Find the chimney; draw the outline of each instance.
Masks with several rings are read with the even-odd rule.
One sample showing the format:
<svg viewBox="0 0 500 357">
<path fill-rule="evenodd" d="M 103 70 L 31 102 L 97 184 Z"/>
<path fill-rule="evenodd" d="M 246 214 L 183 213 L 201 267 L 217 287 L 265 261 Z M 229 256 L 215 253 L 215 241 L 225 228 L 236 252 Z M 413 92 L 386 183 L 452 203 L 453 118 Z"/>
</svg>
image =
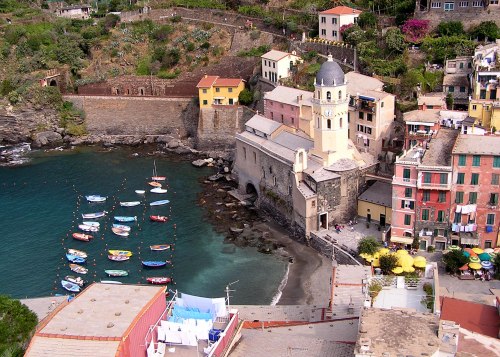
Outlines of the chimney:
<svg viewBox="0 0 500 357">
<path fill-rule="evenodd" d="M 426 103 L 425 105 L 425 101 L 422 105 L 422 109 L 424 112 L 427 108 Z"/>
</svg>

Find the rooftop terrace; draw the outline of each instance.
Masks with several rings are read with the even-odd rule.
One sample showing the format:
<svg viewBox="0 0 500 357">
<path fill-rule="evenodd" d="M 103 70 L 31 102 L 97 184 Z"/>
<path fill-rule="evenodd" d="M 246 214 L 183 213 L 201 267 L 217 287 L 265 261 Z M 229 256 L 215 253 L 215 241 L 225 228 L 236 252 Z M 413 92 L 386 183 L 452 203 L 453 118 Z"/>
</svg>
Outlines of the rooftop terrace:
<svg viewBox="0 0 500 357">
<path fill-rule="evenodd" d="M 436 137 L 431 140 L 429 147 L 425 152 L 422 158 L 422 165 L 429 166 L 451 166 L 451 153 L 456 139 L 459 133 L 457 130 L 449 129 L 445 128 L 441 128 L 438 132 Z"/>
</svg>

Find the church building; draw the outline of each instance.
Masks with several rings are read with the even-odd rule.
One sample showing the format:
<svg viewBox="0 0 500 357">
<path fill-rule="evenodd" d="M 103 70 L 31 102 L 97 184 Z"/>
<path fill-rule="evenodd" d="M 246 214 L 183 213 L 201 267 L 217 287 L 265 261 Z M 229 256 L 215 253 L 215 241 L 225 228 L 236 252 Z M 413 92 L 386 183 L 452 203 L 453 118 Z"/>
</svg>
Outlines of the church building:
<svg viewBox="0 0 500 357">
<path fill-rule="evenodd" d="M 335 223 L 344 223 L 356 216 L 357 198 L 365 185 L 364 174 L 368 172 L 374 172 L 377 164 L 376 160 L 369 153 L 360 153 L 349 138 L 348 108 L 350 98 L 344 73 L 338 64 L 329 56 L 316 75 L 314 95 L 308 100 L 313 114 L 306 119 L 300 118 L 298 125 L 290 126 L 256 115 L 247 122 L 244 131 L 236 136 L 236 152 L 234 173 L 238 178 L 241 193 L 257 193 L 256 206 L 268 212 L 283 224 L 289 225 L 298 236 L 310 237 L 310 232 L 328 228 Z"/>
</svg>

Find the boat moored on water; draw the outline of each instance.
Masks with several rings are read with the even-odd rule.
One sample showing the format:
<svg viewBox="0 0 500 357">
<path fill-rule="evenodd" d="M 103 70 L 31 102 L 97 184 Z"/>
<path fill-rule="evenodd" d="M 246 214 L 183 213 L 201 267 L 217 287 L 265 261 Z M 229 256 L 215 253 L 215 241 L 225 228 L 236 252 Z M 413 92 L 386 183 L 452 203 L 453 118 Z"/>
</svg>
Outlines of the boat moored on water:
<svg viewBox="0 0 500 357">
<path fill-rule="evenodd" d="M 105 202 L 107 198 L 106 196 L 96 195 L 89 195 L 85 196 L 88 202 L 96 203 Z"/>
<path fill-rule="evenodd" d="M 140 194 L 145 194 L 145 190 L 135 190 L 135 193 Z"/>
<path fill-rule="evenodd" d="M 102 211 L 100 212 L 92 213 L 82 214 L 82 217 L 85 219 L 94 219 L 104 217 L 106 215 L 107 211 Z"/>
<path fill-rule="evenodd" d="M 76 256 L 86 259 L 88 256 L 86 252 L 81 250 L 73 249 L 69 248 L 71 249 L 68 249 L 68 253 L 73 255 Z"/>
<path fill-rule="evenodd" d="M 119 281 L 109 280 L 101 280 L 100 283 L 105 284 L 123 284 L 123 283 Z"/>
<path fill-rule="evenodd" d="M 150 206 L 156 206 L 168 204 L 171 201 L 167 200 L 161 200 L 157 201 L 154 201 L 150 203 Z"/>
<path fill-rule="evenodd" d="M 112 255 L 121 256 L 125 256 L 129 257 L 133 255 L 134 254 L 130 251 L 126 250 L 108 250 L 108 253 Z"/>
<path fill-rule="evenodd" d="M 142 265 L 145 267 L 154 268 L 158 268 L 166 266 L 166 265 L 172 263 L 169 261 L 142 261 Z"/>
<path fill-rule="evenodd" d="M 111 229 L 113 233 L 119 236 L 128 237 L 130 233 L 129 231 L 122 229 L 114 227 Z"/>
<path fill-rule="evenodd" d="M 125 207 L 132 207 L 140 205 L 141 202 L 139 201 L 123 201 L 125 202 L 120 202 L 120 206 Z"/>
<path fill-rule="evenodd" d="M 137 216 L 116 216 L 114 217 L 115 221 L 122 222 L 135 222 L 137 220 Z"/>
<path fill-rule="evenodd" d="M 157 187 L 152 189 L 149 191 L 153 193 L 162 194 L 167 193 L 167 189 L 164 189 L 160 187 Z"/>
<path fill-rule="evenodd" d="M 105 270 L 105 272 L 108 276 L 115 277 L 121 277 L 128 276 L 128 272 L 124 270 Z"/>
<path fill-rule="evenodd" d="M 79 285 L 65 280 L 61 280 L 61 284 L 64 289 L 71 292 L 80 292 L 80 290 L 81 290 Z"/>
<path fill-rule="evenodd" d="M 84 267 L 77 264 L 69 264 L 70 269 L 74 272 L 80 274 L 87 274 L 88 270 L 88 269 Z"/>
<path fill-rule="evenodd" d="M 131 227 L 126 225 L 120 224 L 114 224 L 113 223 L 112 228 L 116 228 L 121 230 L 129 232 L 131 231 Z"/>
<path fill-rule="evenodd" d="M 160 222 L 167 222 L 168 218 L 167 216 L 153 215 L 151 215 L 150 218 L 151 221 Z"/>
<path fill-rule="evenodd" d="M 94 238 L 92 237 L 94 236 L 86 234 L 82 233 L 73 233 L 72 236 L 74 239 L 87 242 Z"/>
<path fill-rule="evenodd" d="M 99 231 L 99 227 L 82 224 L 79 224 L 78 227 L 81 230 L 85 232 L 97 232 Z"/>
<path fill-rule="evenodd" d="M 162 187 L 162 184 L 158 182 L 154 181 L 150 181 L 152 182 L 148 182 L 149 185 L 153 187 L 160 188 Z"/>
<path fill-rule="evenodd" d="M 73 276 L 69 275 L 66 275 L 64 279 L 72 283 L 76 284 L 81 287 L 85 284 L 85 281 L 80 277 Z"/>
<path fill-rule="evenodd" d="M 85 225 L 93 227 L 98 227 L 98 228 L 100 227 L 100 223 L 95 221 L 83 221 L 82 224 Z"/>
<path fill-rule="evenodd" d="M 170 283 L 173 280 L 169 277 L 147 277 L 146 279 L 148 283 L 158 285 L 162 285 Z"/>
<path fill-rule="evenodd" d="M 72 263 L 82 264 L 86 262 L 86 259 L 75 255 L 69 254 L 71 253 L 66 253 L 66 259 Z"/>
<path fill-rule="evenodd" d="M 167 250 L 171 248 L 170 244 L 161 244 L 157 245 L 151 245 L 150 248 L 153 251 L 162 251 Z"/>
<path fill-rule="evenodd" d="M 130 258 L 129 256 L 121 255 L 114 255 L 110 254 L 109 256 L 108 254 L 108 259 L 114 261 L 121 262 L 129 260 Z"/>
</svg>

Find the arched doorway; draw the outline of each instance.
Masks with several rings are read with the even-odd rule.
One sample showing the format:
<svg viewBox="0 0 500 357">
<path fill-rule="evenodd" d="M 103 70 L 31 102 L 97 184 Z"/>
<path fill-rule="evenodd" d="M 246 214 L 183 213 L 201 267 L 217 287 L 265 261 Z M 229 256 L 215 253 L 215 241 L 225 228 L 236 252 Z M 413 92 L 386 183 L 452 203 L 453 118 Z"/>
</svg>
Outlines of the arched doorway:
<svg viewBox="0 0 500 357">
<path fill-rule="evenodd" d="M 58 85 L 57 86 L 57 81 L 54 79 L 52 79 L 51 81 L 50 79 L 49 86 L 52 86 L 57 87 Z"/>
<path fill-rule="evenodd" d="M 255 202 L 258 196 L 258 193 L 255 187 L 252 183 L 247 183 L 246 187 L 246 191 L 245 191 L 247 195 L 253 195 L 248 200 L 252 202 Z"/>
</svg>

